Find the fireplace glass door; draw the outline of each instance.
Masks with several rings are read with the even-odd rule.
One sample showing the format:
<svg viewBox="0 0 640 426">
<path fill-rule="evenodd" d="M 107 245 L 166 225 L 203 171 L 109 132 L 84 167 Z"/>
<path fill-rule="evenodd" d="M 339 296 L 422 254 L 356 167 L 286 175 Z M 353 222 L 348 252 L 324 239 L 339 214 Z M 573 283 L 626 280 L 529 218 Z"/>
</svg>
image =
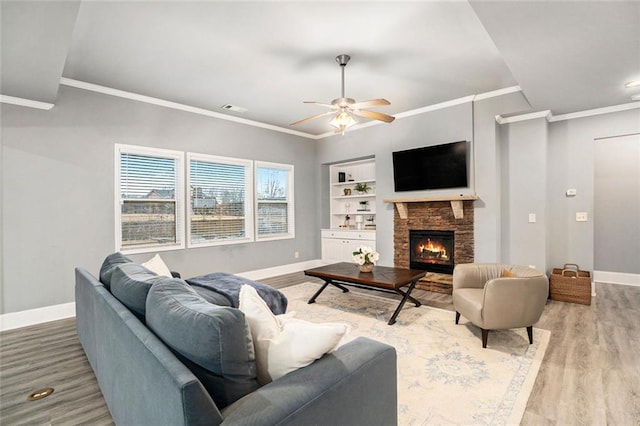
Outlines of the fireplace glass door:
<svg viewBox="0 0 640 426">
<path fill-rule="evenodd" d="M 422 269 L 432 272 L 452 274 L 454 267 L 454 231 L 422 230 L 410 230 L 410 268 L 415 269 Z"/>
</svg>

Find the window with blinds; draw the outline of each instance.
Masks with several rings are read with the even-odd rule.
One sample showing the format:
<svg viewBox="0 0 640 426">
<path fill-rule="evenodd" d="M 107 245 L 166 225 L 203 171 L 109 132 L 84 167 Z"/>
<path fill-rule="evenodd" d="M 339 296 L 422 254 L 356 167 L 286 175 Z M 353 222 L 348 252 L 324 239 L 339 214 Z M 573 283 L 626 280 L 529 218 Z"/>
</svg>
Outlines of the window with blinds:
<svg viewBox="0 0 640 426">
<path fill-rule="evenodd" d="M 188 153 L 188 228 L 188 238 L 189 246 L 203 246 L 235 243 L 253 241 L 253 217 L 252 210 L 253 188 L 253 163 L 249 160 L 236 159 Z"/>
<path fill-rule="evenodd" d="M 116 149 L 116 210 L 116 249 L 126 253 L 136 253 L 184 248 L 184 216 L 182 207 L 184 180 L 182 171 L 184 156 L 182 152 L 117 144 Z"/>
<path fill-rule="evenodd" d="M 257 227 L 256 240 L 294 238 L 294 230 L 293 169 L 292 165 L 261 162 L 256 161 L 256 207 Z"/>
</svg>

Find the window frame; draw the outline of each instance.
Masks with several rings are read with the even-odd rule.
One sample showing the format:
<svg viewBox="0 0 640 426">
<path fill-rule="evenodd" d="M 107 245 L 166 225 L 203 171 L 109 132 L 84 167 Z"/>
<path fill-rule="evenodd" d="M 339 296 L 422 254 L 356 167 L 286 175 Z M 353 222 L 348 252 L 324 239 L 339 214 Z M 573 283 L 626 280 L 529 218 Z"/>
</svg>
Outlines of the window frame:
<svg viewBox="0 0 640 426">
<path fill-rule="evenodd" d="M 249 243 L 255 241 L 254 214 L 254 162 L 250 160 L 189 152 L 186 152 L 186 170 L 185 189 L 191 192 L 191 161 L 194 160 L 204 162 L 217 163 L 242 166 L 245 168 L 245 237 L 226 240 L 222 240 L 202 242 L 191 242 L 191 220 L 190 207 L 191 203 L 190 196 L 185 193 L 186 239 L 187 247 L 192 248 L 218 246 Z"/>
<path fill-rule="evenodd" d="M 291 239 L 295 239 L 295 216 L 294 165 L 289 164 L 261 161 L 255 160 L 254 165 L 255 186 L 254 197 L 255 225 L 255 242 L 268 241 Z M 258 211 L 260 203 L 268 202 L 272 203 L 275 201 L 262 201 L 258 199 L 258 168 L 265 168 L 283 170 L 288 172 L 287 179 L 287 185 L 288 189 L 286 199 L 283 203 L 287 203 L 288 225 L 288 232 L 275 235 L 259 236 L 259 218 Z"/>
<path fill-rule="evenodd" d="M 116 251 L 120 251 L 124 254 L 134 254 L 185 249 L 185 220 L 184 197 L 185 180 L 184 171 L 184 152 L 180 151 L 163 149 L 152 147 L 139 146 L 123 144 L 115 144 L 115 156 L 114 172 L 115 184 L 114 188 L 115 230 L 115 243 Z M 124 202 L 121 196 L 121 156 L 123 153 L 151 157 L 170 159 L 175 161 L 175 172 L 176 176 L 173 200 L 175 204 L 175 233 L 177 242 L 173 244 L 148 244 L 143 246 L 133 247 L 123 247 L 122 234 L 122 206 Z"/>
</svg>

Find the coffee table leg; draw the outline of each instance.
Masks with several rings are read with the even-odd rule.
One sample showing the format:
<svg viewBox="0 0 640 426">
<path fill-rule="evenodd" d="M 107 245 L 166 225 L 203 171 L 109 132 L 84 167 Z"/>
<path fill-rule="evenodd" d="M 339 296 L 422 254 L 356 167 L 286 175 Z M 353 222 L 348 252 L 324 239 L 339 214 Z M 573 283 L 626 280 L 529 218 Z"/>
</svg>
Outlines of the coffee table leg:
<svg viewBox="0 0 640 426">
<path fill-rule="evenodd" d="M 331 280 L 325 280 L 325 282 L 317 292 L 309 299 L 308 304 L 312 304 L 315 303 L 316 300 L 315 300 L 324 290 L 331 282 Z"/>
<path fill-rule="evenodd" d="M 349 290 L 345 287 L 335 282 L 334 282 L 330 279 L 324 279 L 325 282 L 319 290 L 313 295 L 311 299 L 309 299 L 308 304 L 316 303 L 315 302 L 317 297 L 323 292 L 326 287 L 330 284 L 340 289 L 344 292 L 349 292 Z"/>
<path fill-rule="evenodd" d="M 396 290 L 400 293 L 404 295 L 398 306 L 394 312 L 391 318 L 388 323 L 388 325 L 393 325 L 396 321 L 396 319 L 400 311 L 403 307 L 407 299 L 411 299 L 417 306 L 421 306 L 420 302 L 410 296 L 410 292 L 411 293 L 415 286 L 417 281 L 412 281 L 406 293 L 401 292 L 403 291 Z"/>
<path fill-rule="evenodd" d="M 342 290 L 344 293 L 349 292 L 349 289 L 335 282 L 331 281 L 330 280 L 330 284 Z"/>
</svg>

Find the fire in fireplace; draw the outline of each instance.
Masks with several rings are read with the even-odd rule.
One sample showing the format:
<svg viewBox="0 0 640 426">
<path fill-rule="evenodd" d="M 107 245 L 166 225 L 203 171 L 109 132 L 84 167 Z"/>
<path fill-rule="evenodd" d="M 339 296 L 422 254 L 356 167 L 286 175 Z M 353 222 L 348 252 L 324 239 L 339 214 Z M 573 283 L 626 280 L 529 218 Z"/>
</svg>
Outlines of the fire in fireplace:
<svg viewBox="0 0 640 426">
<path fill-rule="evenodd" d="M 410 268 L 419 269 L 423 269 L 432 272 L 452 274 L 454 267 L 454 231 L 420 230 L 410 230 Z"/>
</svg>

